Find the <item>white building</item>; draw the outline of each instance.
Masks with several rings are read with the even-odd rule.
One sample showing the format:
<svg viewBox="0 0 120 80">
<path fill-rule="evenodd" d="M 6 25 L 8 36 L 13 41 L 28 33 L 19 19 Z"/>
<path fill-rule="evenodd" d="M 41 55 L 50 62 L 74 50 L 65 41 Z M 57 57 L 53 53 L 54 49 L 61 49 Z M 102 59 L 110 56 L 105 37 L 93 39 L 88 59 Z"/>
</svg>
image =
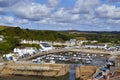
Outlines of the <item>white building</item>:
<svg viewBox="0 0 120 80">
<path fill-rule="evenodd" d="M 41 42 L 43 41 L 35 40 L 25 40 L 21 39 L 21 44 L 39 44 Z"/>
<path fill-rule="evenodd" d="M 100 49 L 107 49 L 108 45 L 106 44 L 95 44 L 91 45 L 85 45 L 85 48 L 89 48 Z"/>
<path fill-rule="evenodd" d="M 4 38 L 1 34 L 0 36 L 0 41 L 3 41 L 3 37 Z"/>
<path fill-rule="evenodd" d="M 10 61 L 11 60 L 13 60 L 13 58 L 12 54 L 5 54 L 4 53 L 3 58 L 5 58 Z"/>
<path fill-rule="evenodd" d="M 20 57 L 25 57 L 25 55 L 32 55 L 37 53 L 37 49 L 34 47 L 21 47 L 19 48 L 14 48 L 13 52 L 19 54 Z"/>
<path fill-rule="evenodd" d="M 41 43 L 40 44 L 41 49 L 39 50 L 44 51 L 48 51 L 53 49 L 53 46 L 47 43 L 43 43 L 45 42 Z"/>
</svg>

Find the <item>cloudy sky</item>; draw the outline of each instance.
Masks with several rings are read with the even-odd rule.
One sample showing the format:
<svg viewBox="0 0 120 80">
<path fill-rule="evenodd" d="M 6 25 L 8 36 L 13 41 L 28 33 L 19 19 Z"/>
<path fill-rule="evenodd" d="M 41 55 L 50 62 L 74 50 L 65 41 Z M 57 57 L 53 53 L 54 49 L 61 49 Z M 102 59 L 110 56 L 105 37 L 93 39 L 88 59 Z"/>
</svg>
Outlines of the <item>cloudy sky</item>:
<svg viewBox="0 0 120 80">
<path fill-rule="evenodd" d="M 70 30 L 75 29 L 73 30 L 92 31 L 120 31 L 120 0 L 0 0 L 0 25 L 19 26 L 22 28 L 36 29 L 45 30 Z"/>
</svg>

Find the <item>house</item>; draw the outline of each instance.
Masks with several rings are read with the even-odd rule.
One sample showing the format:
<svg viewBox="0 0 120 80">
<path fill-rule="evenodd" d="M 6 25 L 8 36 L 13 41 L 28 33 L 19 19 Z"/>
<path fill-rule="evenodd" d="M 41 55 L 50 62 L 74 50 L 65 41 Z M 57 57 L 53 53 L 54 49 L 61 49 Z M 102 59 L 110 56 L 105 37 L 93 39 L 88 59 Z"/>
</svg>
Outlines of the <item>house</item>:
<svg viewBox="0 0 120 80">
<path fill-rule="evenodd" d="M 13 60 L 13 58 L 12 54 L 5 54 L 4 53 L 3 58 L 5 58 L 9 61 Z"/>
<path fill-rule="evenodd" d="M 0 35 L 0 42 L 3 41 L 3 37 L 4 39 L 3 35 Z"/>
<path fill-rule="evenodd" d="M 40 44 L 41 49 L 39 50 L 44 51 L 48 51 L 53 49 L 53 46 L 47 43 L 43 42 L 41 43 Z"/>
<path fill-rule="evenodd" d="M 20 58 L 21 57 L 24 57 L 35 54 L 37 53 L 37 49 L 34 47 L 20 47 L 18 48 L 14 48 L 13 52 L 18 54 Z"/>
<path fill-rule="evenodd" d="M 120 50 L 120 45 L 115 47 L 117 48 L 115 49 Z"/>
<path fill-rule="evenodd" d="M 108 47 L 108 45 L 106 44 L 93 44 L 89 45 L 85 45 L 85 48 L 94 49 L 107 49 Z"/>
</svg>

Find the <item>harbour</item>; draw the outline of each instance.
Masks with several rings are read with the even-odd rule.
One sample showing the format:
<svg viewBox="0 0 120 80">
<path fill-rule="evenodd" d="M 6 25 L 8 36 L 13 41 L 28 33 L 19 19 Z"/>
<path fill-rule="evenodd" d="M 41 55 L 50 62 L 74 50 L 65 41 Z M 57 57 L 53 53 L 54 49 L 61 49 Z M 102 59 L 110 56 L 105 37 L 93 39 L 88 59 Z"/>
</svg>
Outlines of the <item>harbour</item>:
<svg viewBox="0 0 120 80">
<path fill-rule="evenodd" d="M 47 54 L 43 54 L 39 56 L 31 58 L 30 60 L 30 58 L 26 61 L 27 60 L 23 61 L 23 60 L 15 62 L 10 62 L 9 61 L 8 66 L 4 67 L 11 70 L 14 70 L 12 71 L 14 72 L 7 72 L 7 74 L 9 73 L 9 75 L 14 75 L 14 77 L 12 77 L 17 79 L 19 76 L 23 76 L 23 78 L 28 78 L 26 77 L 24 76 L 30 76 L 31 78 L 31 74 L 32 75 L 34 79 L 34 75 L 35 76 L 39 76 L 39 79 L 43 77 L 43 76 L 47 77 L 48 76 L 47 80 L 51 79 L 54 80 L 54 78 L 56 79 L 61 77 L 62 78 L 66 78 L 64 79 L 67 80 L 75 80 L 76 78 L 76 68 L 82 66 L 99 66 L 105 64 L 105 63 L 109 57 L 109 55 L 107 54 L 95 54 L 79 52 L 74 52 L 68 51 L 69 52 L 64 51 L 66 52 L 51 53 Z M 56 76 L 56 72 L 55 73 L 53 76 L 50 72 L 50 74 L 47 72 L 47 74 L 44 74 L 44 72 L 49 71 L 51 72 L 57 71 L 60 72 L 60 67 L 54 67 L 54 65 L 65 66 L 66 66 L 65 70 L 63 70 L 65 68 L 62 68 L 62 72 L 63 71 L 66 71 L 63 76 L 63 72 L 62 75 Z M 2 79 L 6 78 L 4 77 L 2 78 L 0 79 Z M 35 80 L 37 80 L 37 78 L 35 77 Z M 45 66 L 45 65 L 49 65 L 50 66 Z M 41 71 L 43 71 L 42 75 L 41 72 Z M 45 78 L 41 80 L 47 79 Z M 15 69 L 16 69 L 15 72 L 14 69 Z M 44 51 L 43 53 L 45 53 Z M 15 66 L 16 64 L 16 68 Z M 22 74 L 21 72 L 22 70 Z M 28 73 L 29 71 L 29 75 Z M 63 80 L 65 80 L 63 79 L 61 79 Z M 25 65 L 27 66 L 24 66 Z"/>
</svg>

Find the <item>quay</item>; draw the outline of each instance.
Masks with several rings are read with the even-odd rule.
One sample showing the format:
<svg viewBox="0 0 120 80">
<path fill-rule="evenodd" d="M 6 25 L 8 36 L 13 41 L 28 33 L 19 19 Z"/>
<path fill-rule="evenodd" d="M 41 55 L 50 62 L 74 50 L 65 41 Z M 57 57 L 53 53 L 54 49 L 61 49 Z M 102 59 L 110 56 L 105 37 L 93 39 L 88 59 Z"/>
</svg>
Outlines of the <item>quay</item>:
<svg viewBox="0 0 120 80">
<path fill-rule="evenodd" d="M 56 53 L 69 52 L 79 52 L 93 54 L 100 54 L 109 55 L 113 54 L 109 51 L 102 50 L 98 50 L 86 49 L 79 49 L 71 48 L 67 49 L 63 48 L 64 49 L 57 49 L 44 52 L 39 52 L 31 56 L 30 56 L 20 59 L 20 61 L 26 61 L 34 58 L 42 55 L 52 54 Z"/>
</svg>

